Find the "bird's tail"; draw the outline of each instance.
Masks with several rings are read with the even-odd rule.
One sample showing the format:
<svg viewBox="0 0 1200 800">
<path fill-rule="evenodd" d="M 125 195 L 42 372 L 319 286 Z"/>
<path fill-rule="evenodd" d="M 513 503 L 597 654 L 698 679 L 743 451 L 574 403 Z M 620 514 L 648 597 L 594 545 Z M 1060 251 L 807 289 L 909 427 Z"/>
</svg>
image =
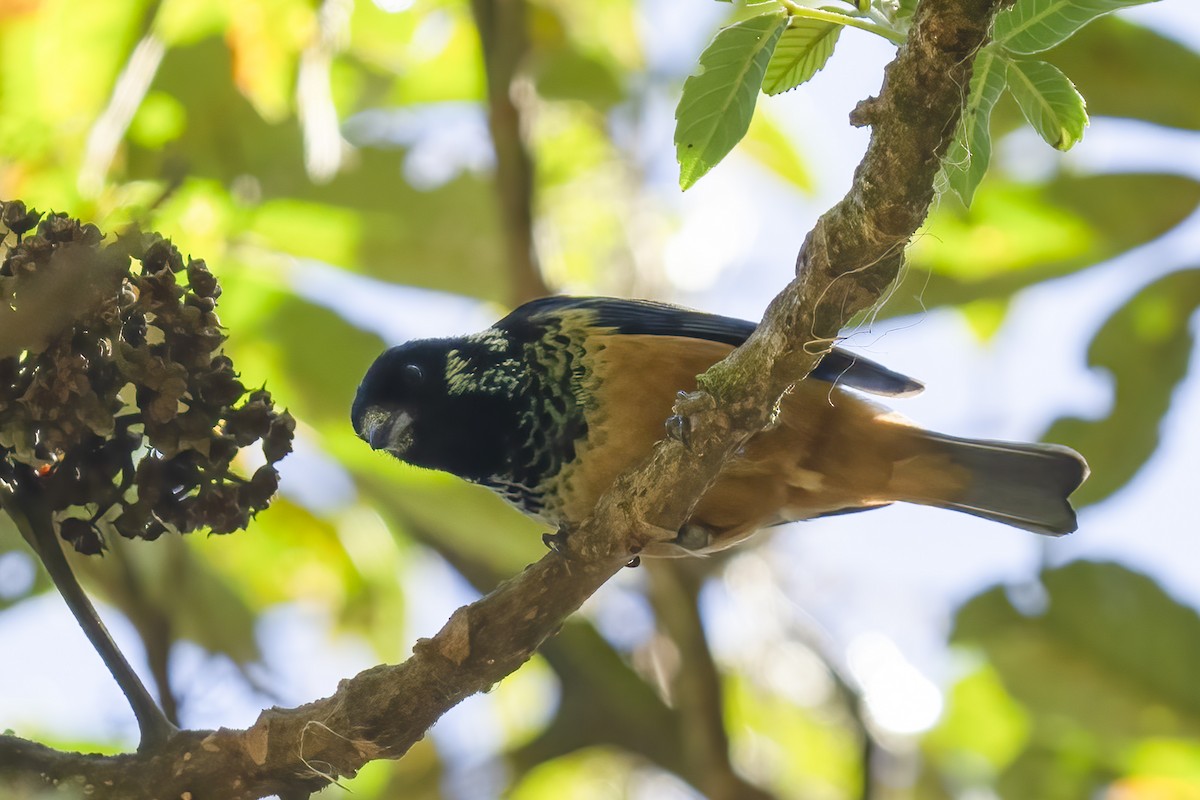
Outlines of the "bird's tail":
<svg viewBox="0 0 1200 800">
<path fill-rule="evenodd" d="M 1086 478 L 1089 470 L 1086 461 L 1075 451 L 1065 446 L 1050 444 L 1031 444 L 958 438 L 915 429 L 910 429 L 914 455 L 895 463 L 891 487 L 895 499 L 956 510 L 1040 534 L 1056 536 L 1072 532 L 1077 528 L 1076 513 L 1067 500 L 1069 496 Z"/>
</svg>

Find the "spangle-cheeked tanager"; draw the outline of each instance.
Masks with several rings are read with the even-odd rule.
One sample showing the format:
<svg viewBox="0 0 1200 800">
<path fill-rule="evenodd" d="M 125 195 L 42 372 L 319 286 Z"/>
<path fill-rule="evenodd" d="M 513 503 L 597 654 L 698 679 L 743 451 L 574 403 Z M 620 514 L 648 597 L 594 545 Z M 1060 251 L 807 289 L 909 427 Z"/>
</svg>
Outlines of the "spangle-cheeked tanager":
<svg viewBox="0 0 1200 800">
<path fill-rule="evenodd" d="M 756 324 L 648 301 L 558 296 L 531 301 L 482 332 L 462 337 L 414 341 L 386 350 L 367 371 L 351 410 L 354 429 L 369 445 L 416 466 L 443 470 L 491 488 L 520 510 L 552 526 L 570 528 L 584 520 L 617 475 L 642 461 L 662 435 L 678 392 L 695 390 L 697 376 L 748 338 Z M 1088 475 L 1081 455 L 1063 446 L 962 439 L 922 430 L 861 396 L 859 392 L 898 397 L 919 393 L 923 385 L 873 362 L 834 347 L 810 375 L 782 398 L 777 423 L 754 436 L 724 468 L 673 541 L 647 547 L 647 555 L 678 555 L 723 550 L 765 526 L 876 507 L 899 501 L 958 510 L 1041 534 L 1060 535 L 1076 530 L 1076 515 L 1066 499 Z"/>
</svg>

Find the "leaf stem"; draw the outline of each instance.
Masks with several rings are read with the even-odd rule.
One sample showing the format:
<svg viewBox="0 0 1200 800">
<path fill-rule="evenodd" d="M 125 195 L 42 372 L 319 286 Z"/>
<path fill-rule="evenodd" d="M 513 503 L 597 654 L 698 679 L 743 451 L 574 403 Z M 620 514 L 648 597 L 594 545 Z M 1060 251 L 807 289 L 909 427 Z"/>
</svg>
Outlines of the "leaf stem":
<svg viewBox="0 0 1200 800">
<path fill-rule="evenodd" d="M 799 4 L 793 0 L 777 0 L 787 12 L 789 16 L 830 22 L 867 31 L 880 36 L 897 45 L 903 44 L 906 40 L 905 35 L 889 27 L 862 18 L 828 10 L 813 8 Z"/>
<path fill-rule="evenodd" d="M 139 750 L 155 749 L 178 730 L 164 715 L 119 649 L 75 576 L 54 530 L 50 511 L 27 476 L 23 481 L 19 475 L 16 487 L 0 489 L 0 504 L 13 520 L 26 540 L 33 548 L 74 617 L 110 672 L 128 701 L 138 721 L 140 735 Z"/>
</svg>

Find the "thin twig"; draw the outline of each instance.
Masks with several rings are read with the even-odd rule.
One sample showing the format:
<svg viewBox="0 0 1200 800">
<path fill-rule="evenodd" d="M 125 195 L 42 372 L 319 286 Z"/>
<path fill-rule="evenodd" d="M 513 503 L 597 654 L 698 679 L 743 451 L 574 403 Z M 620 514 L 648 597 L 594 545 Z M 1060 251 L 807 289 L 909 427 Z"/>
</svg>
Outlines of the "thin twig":
<svg viewBox="0 0 1200 800">
<path fill-rule="evenodd" d="M 140 732 L 139 752 L 152 751 L 162 746 L 176 730 L 157 705 L 114 641 L 71 569 L 54 529 L 49 510 L 41 503 L 37 487 L 32 485 L 32 478 L 21 480 L 19 491 L 0 491 L 0 503 L 33 548 L 70 610 L 126 697 L 137 719 Z"/>
<path fill-rule="evenodd" d="M 163 713 L 173 725 L 179 725 L 178 702 L 170 682 L 170 653 L 174 638 L 172 631 L 172 620 L 166 609 L 154 603 L 147 595 L 142 579 L 132 564 L 123 541 L 110 542 L 109 553 L 120 569 L 123 585 L 129 594 L 127 613 L 145 648 L 150 671 L 156 685 Z M 178 559 L 178 549 L 174 547 L 175 553 L 168 553 L 168 558 Z M 163 542 L 164 547 L 170 542 Z"/>
</svg>

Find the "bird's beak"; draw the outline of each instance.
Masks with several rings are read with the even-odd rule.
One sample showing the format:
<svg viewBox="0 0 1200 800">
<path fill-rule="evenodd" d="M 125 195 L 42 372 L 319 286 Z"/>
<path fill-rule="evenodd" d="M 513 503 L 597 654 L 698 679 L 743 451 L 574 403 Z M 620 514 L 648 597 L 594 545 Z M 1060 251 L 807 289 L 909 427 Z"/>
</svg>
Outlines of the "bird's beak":
<svg viewBox="0 0 1200 800">
<path fill-rule="evenodd" d="M 390 411 L 377 407 L 370 407 L 363 415 L 358 435 L 375 450 L 384 450 L 401 457 L 412 443 L 411 429 L 413 420 L 412 415 L 402 411 Z"/>
</svg>

